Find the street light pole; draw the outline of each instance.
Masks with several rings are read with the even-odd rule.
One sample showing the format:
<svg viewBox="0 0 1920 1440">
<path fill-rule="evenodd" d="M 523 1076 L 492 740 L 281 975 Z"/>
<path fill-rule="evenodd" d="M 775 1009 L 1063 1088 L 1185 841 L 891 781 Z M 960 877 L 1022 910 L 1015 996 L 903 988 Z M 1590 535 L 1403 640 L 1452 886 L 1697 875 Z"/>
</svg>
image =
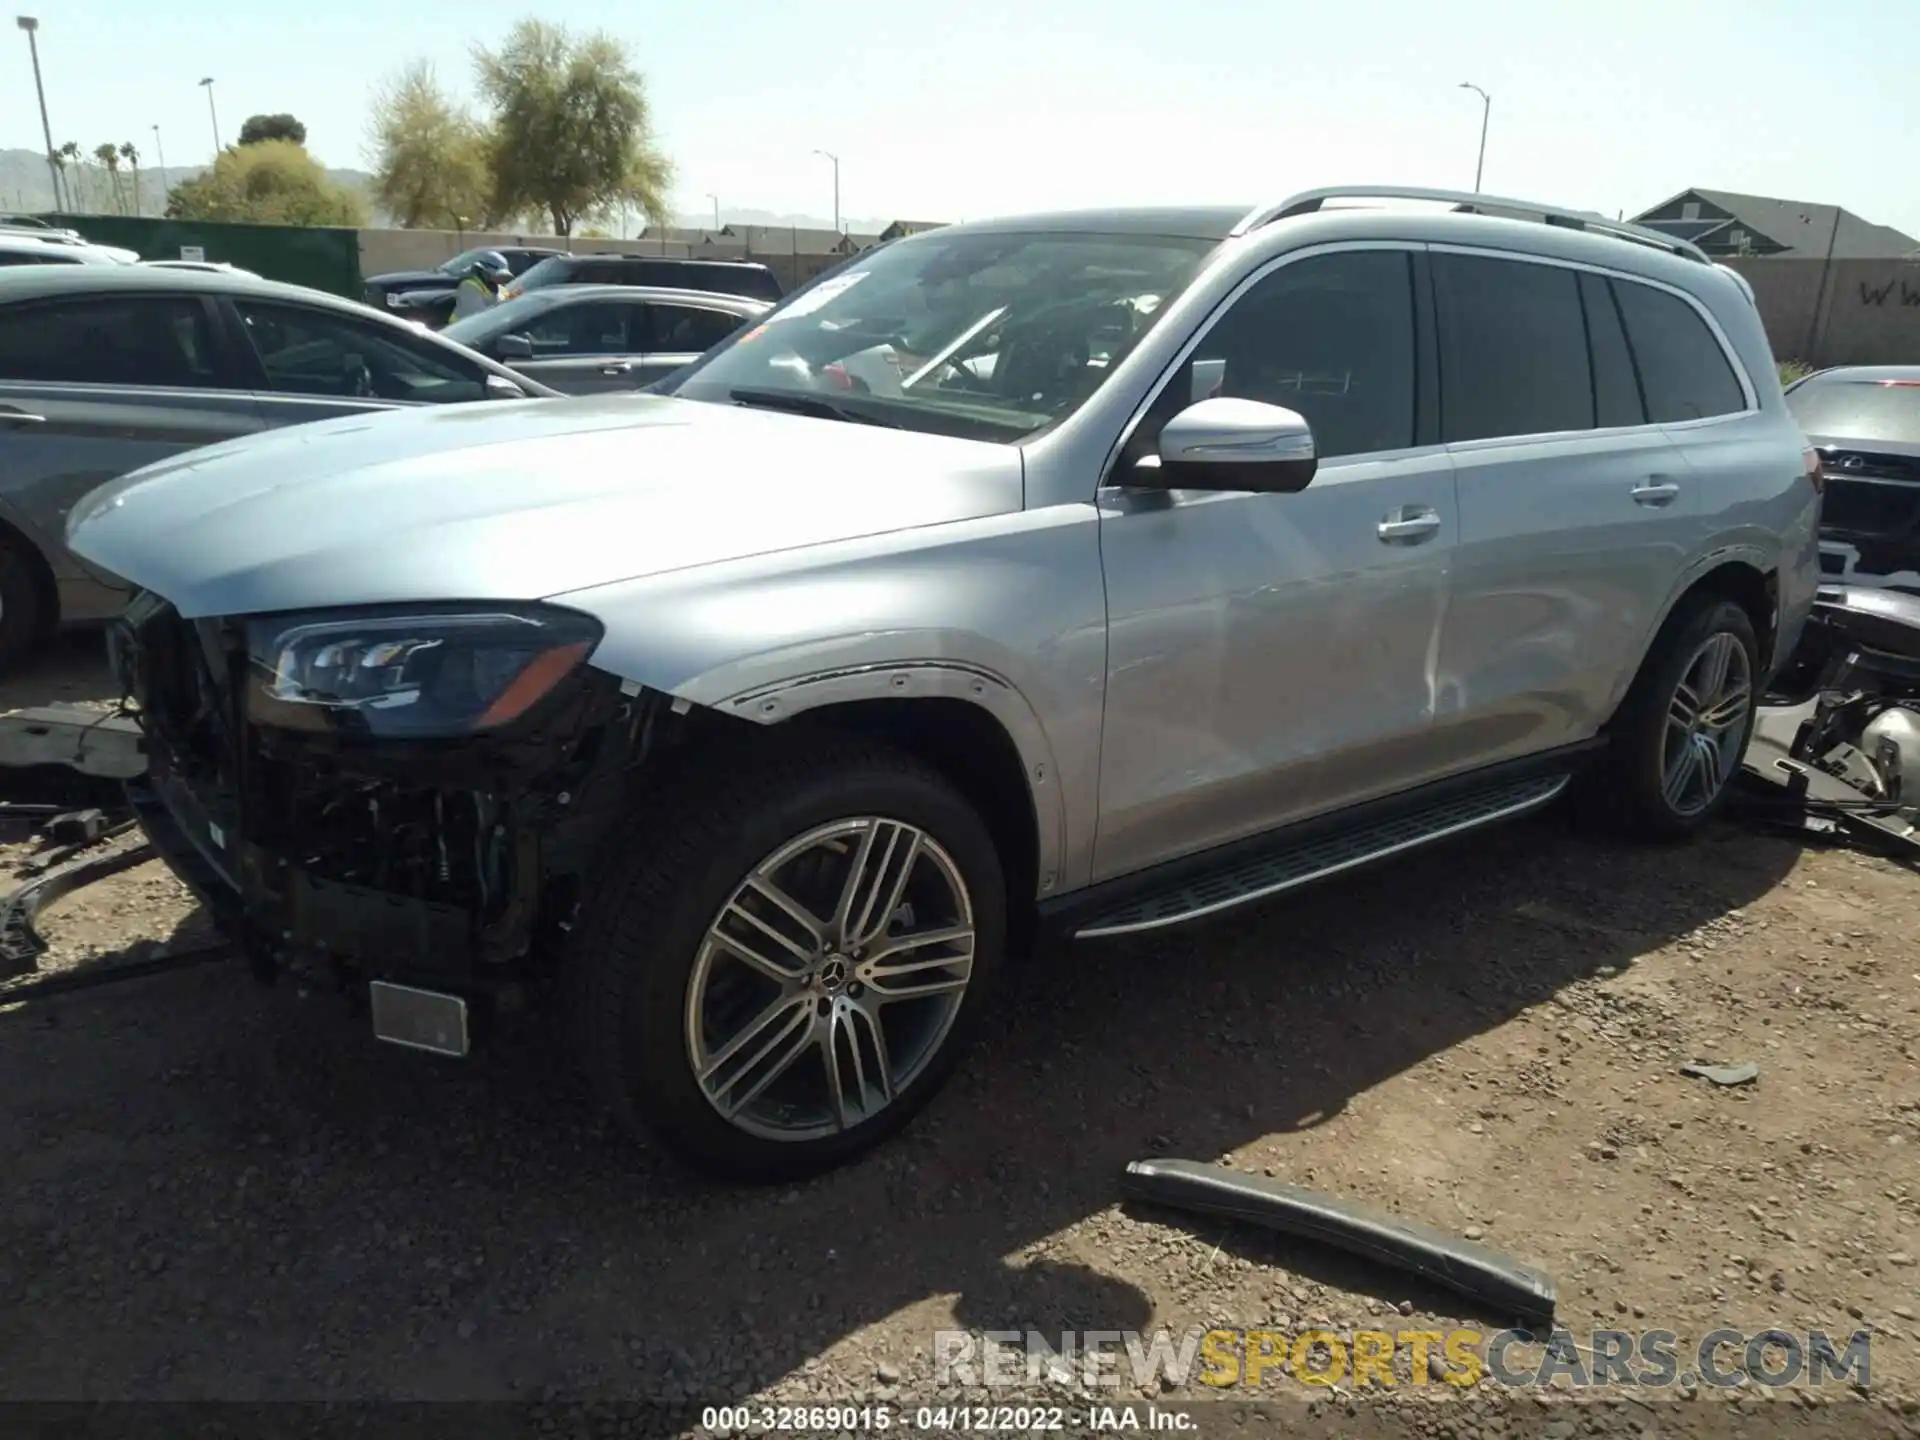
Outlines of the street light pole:
<svg viewBox="0 0 1920 1440">
<path fill-rule="evenodd" d="M 824 150 L 817 149 L 812 152 L 829 159 L 833 167 L 833 224 L 836 235 L 841 234 L 840 215 L 840 164 L 838 156 Z"/>
<path fill-rule="evenodd" d="M 41 70 L 37 50 L 37 31 L 39 23 L 36 17 L 22 15 L 16 17 L 16 26 L 26 33 L 29 43 L 32 65 L 45 146 L 45 158 L 53 188 L 53 202 L 56 210 L 69 210 L 70 206 L 63 198 L 60 171 L 55 159 Z"/>
<path fill-rule="evenodd" d="M 214 156 L 217 161 L 221 148 L 220 133 L 215 106 L 213 89 L 214 81 L 213 77 L 204 77 L 197 83 L 206 90 L 214 142 Z"/>
<path fill-rule="evenodd" d="M 716 194 L 708 193 L 707 197 L 713 202 L 713 227 L 716 234 L 720 231 L 721 225 L 719 200 Z"/>
<path fill-rule="evenodd" d="M 164 215 L 170 194 L 170 188 L 160 128 L 156 123 L 151 127 L 155 140 L 155 144 L 159 162 L 162 186 L 161 214 Z"/>
<path fill-rule="evenodd" d="M 1475 194 L 1481 192 L 1488 127 L 1490 116 L 1491 96 L 1482 88 L 1470 82 L 1461 82 L 1459 88 L 1471 89 L 1483 99 L 1483 115 L 1474 185 Z"/>
</svg>

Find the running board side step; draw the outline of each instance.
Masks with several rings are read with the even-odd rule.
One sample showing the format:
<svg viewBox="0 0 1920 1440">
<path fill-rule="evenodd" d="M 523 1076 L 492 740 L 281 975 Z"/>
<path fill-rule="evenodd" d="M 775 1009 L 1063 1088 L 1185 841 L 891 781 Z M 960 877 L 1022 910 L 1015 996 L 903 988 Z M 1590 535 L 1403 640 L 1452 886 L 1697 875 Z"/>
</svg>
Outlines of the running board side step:
<svg viewBox="0 0 1920 1440">
<path fill-rule="evenodd" d="M 1110 937 L 1182 924 L 1249 903 L 1474 829 L 1538 810 L 1557 798 L 1570 782 L 1571 774 L 1559 773 L 1509 780 L 1435 800 L 1427 805 L 1314 835 L 1167 886 L 1095 915 L 1072 933 L 1076 940 Z"/>
</svg>

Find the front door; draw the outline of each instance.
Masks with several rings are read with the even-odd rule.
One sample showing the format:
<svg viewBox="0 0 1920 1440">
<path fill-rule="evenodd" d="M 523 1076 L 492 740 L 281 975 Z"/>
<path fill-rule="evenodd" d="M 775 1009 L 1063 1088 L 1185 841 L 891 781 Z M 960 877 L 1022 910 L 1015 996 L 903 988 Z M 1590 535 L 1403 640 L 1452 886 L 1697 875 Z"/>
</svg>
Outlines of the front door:
<svg viewBox="0 0 1920 1440">
<path fill-rule="evenodd" d="M 1294 408 L 1312 424 L 1321 465 L 1312 485 L 1294 495 L 1103 488 L 1099 497 L 1109 614 L 1108 667 L 1094 879 L 1106 879 L 1429 779 L 1434 662 L 1456 529 L 1451 461 L 1428 433 L 1416 301 L 1414 253 L 1366 245 L 1280 261 L 1243 290 L 1163 386 L 1123 451 L 1111 481 L 1151 454 L 1159 425 L 1206 391 Z"/>
</svg>

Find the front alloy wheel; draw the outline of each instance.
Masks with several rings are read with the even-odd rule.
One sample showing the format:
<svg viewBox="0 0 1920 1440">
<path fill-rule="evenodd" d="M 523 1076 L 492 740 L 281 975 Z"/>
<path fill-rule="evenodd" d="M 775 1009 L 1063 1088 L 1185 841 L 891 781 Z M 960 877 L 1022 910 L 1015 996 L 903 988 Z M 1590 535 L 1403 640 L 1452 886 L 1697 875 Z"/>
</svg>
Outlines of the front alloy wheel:
<svg viewBox="0 0 1920 1440">
<path fill-rule="evenodd" d="M 687 1051 L 701 1092 L 721 1117 L 750 1134 L 775 1141 L 809 1140 L 840 1132 L 877 1117 L 926 1070 L 960 1013 L 973 969 L 974 926 L 971 898 L 957 866 L 930 834 L 901 820 L 868 815 L 820 824 L 772 852 L 738 885 L 705 933 L 688 986 L 685 1021 Z"/>
<path fill-rule="evenodd" d="M 1004 945 L 1008 907 L 1002 860 L 982 816 L 946 777 L 908 753 L 856 737 L 797 732 L 726 749 L 710 748 L 637 803 L 628 829 L 613 835 L 587 887 L 563 970 L 592 1078 L 621 1119 L 648 1128 L 701 1167 L 729 1177 L 761 1181 L 793 1178 L 833 1166 L 872 1146 L 910 1119 L 955 1068 L 990 998 Z"/>
</svg>

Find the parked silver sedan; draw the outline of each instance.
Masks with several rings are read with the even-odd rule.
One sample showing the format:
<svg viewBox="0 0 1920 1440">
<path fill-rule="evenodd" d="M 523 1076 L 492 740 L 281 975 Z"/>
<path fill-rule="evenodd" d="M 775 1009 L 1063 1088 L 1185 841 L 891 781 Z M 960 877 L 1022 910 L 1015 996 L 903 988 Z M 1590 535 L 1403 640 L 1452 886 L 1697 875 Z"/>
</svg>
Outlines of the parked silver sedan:
<svg viewBox="0 0 1920 1440">
<path fill-rule="evenodd" d="M 118 611 L 129 593 L 117 578 L 70 555 L 63 539 L 67 514 L 95 486 L 182 451 L 306 421 L 416 405 L 555 394 L 453 343 L 341 297 L 243 275 L 140 265 L 23 265 L 0 270 L 0 665 L 16 658 L 56 624 L 104 620 Z"/>
<path fill-rule="evenodd" d="M 543 288 L 447 326 L 440 334 L 567 394 L 590 394 L 644 388 L 685 366 L 772 307 L 764 301 L 707 292 L 622 285 L 567 285 Z"/>
</svg>

